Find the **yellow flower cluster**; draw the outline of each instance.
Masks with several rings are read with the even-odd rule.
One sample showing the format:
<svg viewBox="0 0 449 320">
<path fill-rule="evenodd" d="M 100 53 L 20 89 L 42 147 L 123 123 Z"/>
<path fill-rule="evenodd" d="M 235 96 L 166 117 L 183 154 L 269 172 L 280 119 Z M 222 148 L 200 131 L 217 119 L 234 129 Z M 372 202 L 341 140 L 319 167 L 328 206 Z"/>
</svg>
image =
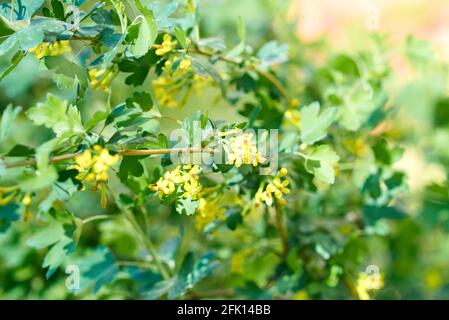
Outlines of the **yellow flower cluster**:
<svg viewBox="0 0 449 320">
<path fill-rule="evenodd" d="M 227 156 L 227 164 L 233 164 L 237 167 L 239 167 L 243 164 L 251 164 L 255 166 L 264 162 L 265 162 L 265 159 L 258 150 L 253 140 L 253 133 L 238 133 L 237 136 L 229 138 L 229 143 L 226 143 L 223 145 Z"/>
<path fill-rule="evenodd" d="M 177 166 L 174 170 L 168 171 L 155 183 L 149 185 L 149 189 L 157 192 L 160 199 L 166 195 L 170 195 L 176 192 L 182 192 L 183 197 L 190 198 L 194 200 L 198 199 L 199 194 L 203 188 L 199 182 L 199 178 L 198 174 L 201 168 L 197 165 L 184 165 L 182 166 Z"/>
<path fill-rule="evenodd" d="M 255 196 L 255 201 L 256 205 L 261 205 L 264 201 L 270 207 L 273 203 L 275 197 L 280 205 L 285 205 L 286 203 L 285 199 L 283 198 L 284 194 L 288 194 L 291 190 L 288 188 L 289 180 L 284 178 L 288 174 L 288 170 L 285 168 L 281 168 L 278 173 L 267 185 L 265 189 L 263 187 L 258 190 Z"/>
<path fill-rule="evenodd" d="M 180 94 L 181 90 L 188 86 L 187 80 L 184 76 L 188 71 L 192 70 L 192 61 L 187 57 L 181 60 L 176 70 L 174 71 L 171 69 L 175 60 L 175 58 L 167 60 L 164 65 L 163 69 L 167 75 L 163 75 L 152 81 L 152 83 L 155 93 L 157 99 L 162 106 L 171 107 L 177 107 L 181 104 L 174 98 Z"/>
<path fill-rule="evenodd" d="M 116 73 L 112 70 L 104 69 L 100 69 L 92 68 L 94 69 L 90 69 L 88 73 L 90 82 L 93 89 L 100 89 L 104 91 L 108 91 L 110 86 L 110 84 L 114 77 Z"/>
<path fill-rule="evenodd" d="M 179 90 L 178 86 L 173 86 L 173 82 L 169 76 L 162 76 L 152 81 L 152 82 L 156 97 L 161 106 L 170 107 L 177 107 L 178 103 L 174 97 L 178 94 Z"/>
<path fill-rule="evenodd" d="M 196 221 L 196 226 L 200 231 L 207 225 L 212 222 L 216 220 L 224 220 L 225 218 L 224 212 L 227 211 L 222 207 L 218 203 L 218 199 L 211 200 L 207 200 L 204 198 L 199 198 L 199 205 L 196 211 L 195 219 Z"/>
<path fill-rule="evenodd" d="M 173 50 L 176 45 L 176 41 L 172 41 L 172 37 L 168 34 L 165 34 L 163 37 L 163 41 L 161 45 L 157 49 L 155 53 L 159 56 L 163 56 Z"/>
<path fill-rule="evenodd" d="M 93 147 L 95 152 L 93 154 L 90 150 L 86 150 L 75 158 L 75 165 L 71 168 L 77 169 L 79 173 L 76 178 L 79 180 L 87 183 L 96 181 L 97 183 L 104 182 L 108 180 L 108 170 L 120 159 L 119 155 L 111 155 L 107 149 L 105 149 L 98 145 Z"/>
<path fill-rule="evenodd" d="M 357 294 L 360 300 L 370 300 L 370 296 L 369 291 L 375 291 L 380 290 L 384 285 L 383 274 L 368 274 L 364 272 L 360 272 L 357 280 L 356 289 Z"/>
<path fill-rule="evenodd" d="M 192 69 L 192 62 L 190 58 L 186 57 L 180 61 L 177 69 L 176 70 L 176 74 L 182 74 Z M 165 72 L 171 73 L 172 71 L 172 67 L 175 59 L 174 58 L 166 61 L 163 68 Z"/>
<path fill-rule="evenodd" d="M 205 87 L 213 82 L 212 78 L 209 76 L 203 76 L 199 74 L 194 74 L 192 77 L 192 88 L 196 94 L 200 94 Z"/>
<path fill-rule="evenodd" d="M 51 42 L 43 42 L 37 46 L 33 48 L 29 49 L 29 52 L 35 53 L 37 59 L 42 59 L 43 57 L 50 56 L 56 56 L 71 52 L 72 50 L 69 44 L 69 40 L 61 40 L 63 41 L 58 41 L 50 43 Z"/>
</svg>

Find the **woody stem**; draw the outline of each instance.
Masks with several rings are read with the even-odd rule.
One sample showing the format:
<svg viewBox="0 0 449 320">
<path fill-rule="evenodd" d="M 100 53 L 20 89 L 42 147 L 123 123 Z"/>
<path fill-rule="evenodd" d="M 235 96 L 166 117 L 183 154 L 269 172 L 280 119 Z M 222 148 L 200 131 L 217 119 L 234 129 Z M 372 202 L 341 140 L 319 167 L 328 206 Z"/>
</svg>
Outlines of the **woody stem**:
<svg viewBox="0 0 449 320">
<path fill-rule="evenodd" d="M 175 148 L 153 149 L 147 149 L 125 150 L 121 150 L 117 153 L 124 156 L 139 156 L 158 155 L 180 153 L 211 153 L 216 152 L 212 149 L 208 148 L 190 147 L 184 148 Z M 4 166 L 6 169 L 27 166 L 36 165 L 36 160 L 34 159 L 27 160 L 9 163 L 5 163 Z M 51 163 L 55 163 L 67 160 L 73 159 L 81 153 L 70 153 L 52 157 L 49 162 Z"/>
</svg>

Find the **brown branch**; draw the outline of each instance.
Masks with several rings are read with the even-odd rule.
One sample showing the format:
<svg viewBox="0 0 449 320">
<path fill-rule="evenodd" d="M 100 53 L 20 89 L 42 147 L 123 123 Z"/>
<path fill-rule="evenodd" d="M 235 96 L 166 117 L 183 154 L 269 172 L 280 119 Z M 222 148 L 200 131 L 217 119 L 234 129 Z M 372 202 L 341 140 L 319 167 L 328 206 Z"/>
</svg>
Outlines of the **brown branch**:
<svg viewBox="0 0 449 320">
<path fill-rule="evenodd" d="M 214 153 L 218 151 L 208 148 L 187 148 L 176 148 L 154 149 L 121 150 L 117 153 L 123 156 L 138 156 L 161 155 L 165 154 L 186 153 Z M 6 169 L 13 168 L 33 165 L 37 164 L 35 159 L 30 159 L 22 161 L 10 163 L 5 163 L 4 166 Z M 63 161 L 73 159 L 81 153 L 70 153 L 56 156 L 51 158 L 49 162 L 54 163 Z"/>
<path fill-rule="evenodd" d="M 36 160 L 34 159 L 28 159 L 30 160 L 26 160 L 12 163 L 5 163 L 4 165 L 6 169 L 13 168 L 27 166 L 36 164 Z M 65 154 L 57 156 L 54 157 L 50 159 L 50 163 L 53 163 L 71 159 L 75 158 L 79 153 L 72 153 L 68 154 Z"/>
<path fill-rule="evenodd" d="M 216 58 L 221 61 L 233 64 L 239 65 L 242 62 L 240 61 L 234 60 L 229 58 L 205 51 L 199 48 L 190 48 L 189 51 L 193 53 L 199 54 L 211 58 L 213 57 Z"/>
<path fill-rule="evenodd" d="M 259 69 L 257 67 L 253 67 L 254 71 L 267 80 L 275 87 L 287 102 L 290 102 L 291 99 L 288 91 L 279 79 L 270 73 Z M 190 52 L 206 56 L 210 58 L 214 57 L 219 60 L 228 63 L 239 65 L 242 63 L 239 61 L 205 51 L 199 48 L 192 48 L 188 50 L 191 51 Z"/>
</svg>

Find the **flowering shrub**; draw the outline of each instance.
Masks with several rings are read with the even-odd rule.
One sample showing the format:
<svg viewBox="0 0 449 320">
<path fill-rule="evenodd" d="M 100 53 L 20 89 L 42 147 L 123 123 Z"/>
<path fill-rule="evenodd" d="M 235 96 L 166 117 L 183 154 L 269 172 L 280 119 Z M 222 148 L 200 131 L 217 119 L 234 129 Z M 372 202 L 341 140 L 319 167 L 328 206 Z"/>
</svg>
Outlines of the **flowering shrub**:
<svg viewBox="0 0 449 320">
<path fill-rule="evenodd" d="M 0 128 L 0 227 L 6 248 L 15 244 L 36 265 L 41 265 L 46 275 L 31 275 L 22 260 L 3 268 L 0 296 L 19 281 L 33 282 L 31 297 L 150 298 L 350 298 L 368 299 L 382 293 L 389 281 L 380 261 L 372 260 L 371 243 L 390 234 L 387 225 L 407 217 L 401 196 L 407 190 L 406 175 L 394 165 L 404 153 L 396 141 L 390 124 L 397 112 L 386 87 L 393 74 L 388 63 L 386 40 L 374 35 L 372 50 L 358 54 L 333 54 L 324 65 L 306 57 L 309 49 L 281 33 L 267 33 L 268 41 L 252 43 L 242 18 L 234 18 L 237 26 L 230 39 L 219 39 L 202 28 L 199 1 L 191 0 L 168 2 L 110 0 L 106 1 L 14 0 L 1 2 L 0 56 L 5 61 L 0 80 L 24 75 L 22 64 L 40 71 L 25 77 L 27 93 L 10 97 L 11 104 L 4 106 Z M 372 263 L 381 265 L 374 275 L 364 269 Z M 27 295 L 20 287 L 17 297 Z M 21 270 L 20 278 L 13 270 Z"/>
</svg>

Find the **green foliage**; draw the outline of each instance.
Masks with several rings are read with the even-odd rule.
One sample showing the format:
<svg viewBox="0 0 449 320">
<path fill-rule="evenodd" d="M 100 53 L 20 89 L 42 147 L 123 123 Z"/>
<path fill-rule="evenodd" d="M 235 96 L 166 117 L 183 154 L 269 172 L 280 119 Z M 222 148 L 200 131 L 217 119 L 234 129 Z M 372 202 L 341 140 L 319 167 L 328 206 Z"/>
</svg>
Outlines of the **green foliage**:
<svg viewBox="0 0 449 320">
<path fill-rule="evenodd" d="M 0 8 L 0 103 L 2 110 L 0 129 L 0 298 L 184 299 L 197 298 L 285 299 L 300 298 L 333 299 L 361 298 L 361 273 L 372 263 L 380 268 L 385 289 L 368 291 L 370 295 L 382 298 L 423 298 L 444 296 L 449 275 L 443 252 L 447 252 L 449 218 L 447 128 L 448 121 L 447 66 L 437 60 L 429 43 L 411 37 L 406 41 L 404 53 L 417 75 L 410 83 L 391 86 L 398 78 L 388 61 L 389 42 L 378 34 L 372 37 L 372 48 L 363 52 L 336 53 L 321 46 L 307 46 L 292 36 L 283 6 L 275 1 L 257 2 L 253 10 L 243 10 L 247 2 L 233 1 L 243 14 L 239 18 L 224 6 L 193 1 L 2 1 Z M 417 173 L 405 166 L 416 153 Z M 281 19 L 271 19 L 275 11 Z"/>
</svg>

